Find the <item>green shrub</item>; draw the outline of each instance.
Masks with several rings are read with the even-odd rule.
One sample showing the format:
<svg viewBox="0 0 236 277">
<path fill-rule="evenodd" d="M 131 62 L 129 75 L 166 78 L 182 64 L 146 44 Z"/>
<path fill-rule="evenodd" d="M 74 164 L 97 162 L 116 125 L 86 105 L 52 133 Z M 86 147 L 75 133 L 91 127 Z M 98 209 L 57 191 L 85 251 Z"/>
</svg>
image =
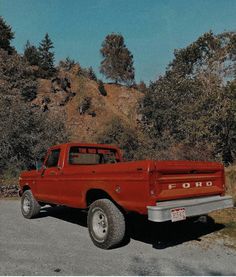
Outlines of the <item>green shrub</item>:
<svg viewBox="0 0 236 277">
<path fill-rule="evenodd" d="M 107 96 L 107 93 L 105 89 L 104 84 L 101 79 L 100 81 L 99 79 L 98 84 L 98 89 L 101 94 L 101 95 L 106 96 Z"/>
</svg>

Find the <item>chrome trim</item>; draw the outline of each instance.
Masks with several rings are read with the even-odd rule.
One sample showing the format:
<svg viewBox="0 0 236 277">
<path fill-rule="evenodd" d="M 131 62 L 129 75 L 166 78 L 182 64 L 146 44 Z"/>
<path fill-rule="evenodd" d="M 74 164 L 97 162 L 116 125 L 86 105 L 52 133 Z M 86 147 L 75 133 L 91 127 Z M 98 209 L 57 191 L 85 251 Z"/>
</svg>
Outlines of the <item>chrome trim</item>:
<svg viewBox="0 0 236 277">
<path fill-rule="evenodd" d="M 206 214 L 213 211 L 233 207 L 233 201 L 232 197 L 228 196 L 211 196 L 207 197 L 195 198 L 188 199 L 176 200 L 159 202 L 154 206 L 147 206 L 148 212 L 148 220 L 156 222 L 162 222 L 171 220 L 171 209 L 176 208 L 185 208 L 186 216 L 188 217 L 201 215 Z"/>
</svg>

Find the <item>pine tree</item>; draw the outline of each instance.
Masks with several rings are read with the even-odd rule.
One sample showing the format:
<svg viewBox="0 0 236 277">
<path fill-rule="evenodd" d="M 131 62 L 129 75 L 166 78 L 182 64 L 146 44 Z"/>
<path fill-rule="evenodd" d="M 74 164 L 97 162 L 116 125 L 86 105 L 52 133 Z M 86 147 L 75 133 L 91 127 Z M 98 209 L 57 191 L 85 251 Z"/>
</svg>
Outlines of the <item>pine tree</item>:
<svg viewBox="0 0 236 277">
<path fill-rule="evenodd" d="M 89 79 L 96 81 L 97 81 L 97 78 L 95 73 L 91 65 L 88 69 L 88 75 Z"/>
<path fill-rule="evenodd" d="M 28 61 L 30 65 L 37 65 L 38 67 L 40 59 L 39 54 L 39 52 L 37 48 L 33 45 L 32 46 L 28 40 L 24 48 L 24 58 Z"/>
<path fill-rule="evenodd" d="M 2 17 L 0 15 L 0 48 L 8 52 L 8 54 L 12 54 L 14 50 L 14 49 L 10 44 L 11 40 L 14 39 L 14 33 L 12 31 L 10 26 L 6 24 L 6 23 Z"/>
<path fill-rule="evenodd" d="M 107 96 L 107 91 L 105 89 L 104 84 L 102 80 L 99 80 L 98 83 L 98 89 L 101 94 L 101 95 L 106 96 Z"/>
<path fill-rule="evenodd" d="M 113 80 L 117 83 L 118 82 L 123 82 L 127 84 L 131 84 L 134 80 L 134 76 L 135 74 L 133 64 L 133 56 L 126 46 L 124 42 L 124 37 L 120 34 L 116 34 L 112 33 L 112 34 L 107 35 L 104 41 L 100 50 L 103 58 L 104 58 L 101 63 L 100 72 L 106 76 L 106 78 Z"/>
<path fill-rule="evenodd" d="M 42 77 L 52 77 L 55 72 L 54 61 L 54 52 L 51 51 L 54 47 L 52 42 L 47 32 L 46 34 L 43 40 L 42 40 L 38 49 L 39 51 L 39 65 L 42 72 Z"/>
</svg>

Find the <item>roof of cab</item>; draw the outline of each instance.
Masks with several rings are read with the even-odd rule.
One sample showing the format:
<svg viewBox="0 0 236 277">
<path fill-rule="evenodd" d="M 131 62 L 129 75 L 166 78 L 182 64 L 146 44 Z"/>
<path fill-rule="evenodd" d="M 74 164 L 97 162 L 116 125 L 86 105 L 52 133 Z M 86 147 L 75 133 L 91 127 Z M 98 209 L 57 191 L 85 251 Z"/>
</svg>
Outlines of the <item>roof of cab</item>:
<svg viewBox="0 0 236 277">
<path fill-rule="evenodd" d="M 89 143 L 73 142 L 70 142 L 66 143 L 55 145 L 49 148 L 63 147 L 66 146 L 74 146 L 89 147 L 102 148 L 115 149 L 119 150 L 119 148 L 115 145 L 103 144 Z"/>
</svg>

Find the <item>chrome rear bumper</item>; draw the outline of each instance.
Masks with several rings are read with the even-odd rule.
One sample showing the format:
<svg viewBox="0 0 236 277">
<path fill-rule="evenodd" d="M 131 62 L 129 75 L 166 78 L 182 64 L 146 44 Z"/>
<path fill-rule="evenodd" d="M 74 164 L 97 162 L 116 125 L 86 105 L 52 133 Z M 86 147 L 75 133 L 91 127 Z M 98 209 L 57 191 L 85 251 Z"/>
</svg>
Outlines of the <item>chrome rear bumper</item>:
<svg viewBox="0 0 236 277">
<path fill-rule="evenodd" d="M 206 197 L 187 199 L 179 200 L 165 201 L 157 203 L 156 206 L 147 206 L 148 212 L 148 220 L 156 222 L 162 222 L 171 220 L 171 209 L 178 208 L 185 208 L 186 217 L 196 216 L 206 214 L 213 211 L 222 209 L 227 208 L 233 207 L 233 202 L 232 197 L 228 196 L 209 196 L 211 197 Z"/>
</svg>

